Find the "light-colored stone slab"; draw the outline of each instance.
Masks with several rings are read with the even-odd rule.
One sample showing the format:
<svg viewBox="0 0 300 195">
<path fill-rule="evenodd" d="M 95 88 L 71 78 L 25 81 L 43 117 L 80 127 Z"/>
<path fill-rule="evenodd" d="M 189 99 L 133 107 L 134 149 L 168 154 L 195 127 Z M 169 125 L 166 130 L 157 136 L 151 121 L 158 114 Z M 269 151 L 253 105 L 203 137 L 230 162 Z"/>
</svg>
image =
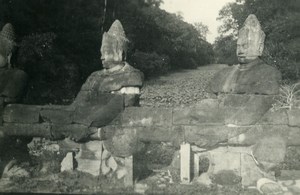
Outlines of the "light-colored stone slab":
<svg viewBox="0 0 300 195">
<path fill-rule="evenodd" d="M 218 173 L 219 171 L 230 170 L 234 171 L 236 175 L 241 176 L 241 169 L 240 171 L 241 163 L 241 159 L 240 155 L 241 155 L 238 151 L 237 153 L 229 151 L 227 148 L 223 147 L 218 149 L 210 151 L 211 159 L 211 166 L 213 166 L 209 169 L 212 169 L 214 173 Z"/>
<path fill-rule="evenodd" d="M 130 187 L 133 186 L 134 182 L 133 184 L 134 180 L 133 182 L 133 156 L 128 156 L 130 157 L 125 157 L 125 167 L 127 171 L 127 173 L 124 178 L 124 184 L 126 187 Z"/>
<path fill-rule="evenodd" d="M 93 175 L 94 176 L 98 176 L 100 172 L 99 173 L 100 165 L 100 161 L 102 160 L 96 160 L 86 159 L 76 158 L 76 160 L 78 164 L 77 170 L 80 171 L 88 173 Z"/>
<path fill-rule="evenodd" d="M 189 184 L 191 180 L 191 148 L 189 143 L 182 143 L 180 147 L 180 175 L 181 183 L 185 184 Z"/>
<path fill-rule="evenodd" d="M 172 109 L 164 108 L 156 108 L 134 107 L 130 107 L 126 109 L 125 109 L 123 113 L 122 114 L 122 124 L 125 126 L 171 126 L 172 124 Z"/>
<path fill-rule="evenodd" d="M 74 170 L 74 165 L 73 154 L 72 152 L 68 152 L 66 156 L 61 163 L 61 172 L 66 171 L 70 171 Z"/>
</svg>

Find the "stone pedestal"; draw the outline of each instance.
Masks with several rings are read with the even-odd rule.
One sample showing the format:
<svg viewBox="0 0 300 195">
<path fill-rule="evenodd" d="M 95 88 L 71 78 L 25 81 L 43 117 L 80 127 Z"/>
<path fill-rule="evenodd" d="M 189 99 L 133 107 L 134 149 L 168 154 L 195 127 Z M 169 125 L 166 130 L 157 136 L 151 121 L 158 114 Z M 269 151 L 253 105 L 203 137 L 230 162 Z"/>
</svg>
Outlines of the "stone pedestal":
<svg viewBox="0 0 300 195">
<path fill-rule="evenodd" d="M 95 176 L 98 176 L 100 173 L 100 169 L 102 161 L 103 142 L 101 141 L 91 141 L 80 145 L 80 150 L 78 154 L 77 154 L 75 158 L 78 164 L 77 170 L 80 171 L 89 173 Z"/>
</svg>

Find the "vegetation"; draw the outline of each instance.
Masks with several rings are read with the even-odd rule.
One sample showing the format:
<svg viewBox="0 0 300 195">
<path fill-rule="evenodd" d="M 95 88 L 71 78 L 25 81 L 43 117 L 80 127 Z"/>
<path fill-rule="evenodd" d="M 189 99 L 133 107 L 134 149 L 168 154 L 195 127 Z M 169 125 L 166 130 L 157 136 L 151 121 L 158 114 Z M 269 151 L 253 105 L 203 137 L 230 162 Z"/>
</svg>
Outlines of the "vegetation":
<svg viewBox="0 0 300 195">
<path fill-rule="evenodd" d="M 237 63 L 236 55 L 233 51 L 235 47 L 238 29 L 241 27 L 246 18 L 250 14 L 255 14 L 260 21 L 263 29 L 266 34 L 265 49 L 262 58 L 269 64 L 278 68 L 282 72 L 284 80 L 298 80 L 300 77 L 300 65 L 299 61 L 300 53 L 300 35 L 298 18 L 300 17 L 300 2 L 297 0 L 288 0 L 284 1 L 280 0 L 236 0 L 236 2 L 227 4 L 220 10 L 218 19 L 223 22 L 219 29 L 220 37 L 216 40 L 214 49 L 218 57 L 216 62 L 225 63 Z"/>
<path fill-rule="evenodd" d="M 92 72 L 101 69 L 100 54 L 99 50 L 103 32 L 108 30 L 115 19 L 119 19 L 123 25 L 127 36 L 130 42 L 127 60 L 130 64 L 142 70 L 147 77 L 155 76 L 159 73 L 164 73 L 173 69 L 184 68 L 191 68 L 210 63 L 213 58 L 212 46 L 204 40 L 205 36 L 200 34 L 201 26 L 196 27 L 183 21 L 179 16 L 165 12 L 159 8 L 163 0 L 77 0 L 73 1 L 65 0 L 0 0 L 0 27 L 9 22 L 14 25 L 18 39 L 18 51 L 13 60 L 15 66 L 25 70 L 30 76 L 29 92 L 26 102 L 38 104 L 47 103 L 67 103 L 74 98 L 82 84 Z"/>
</svg>

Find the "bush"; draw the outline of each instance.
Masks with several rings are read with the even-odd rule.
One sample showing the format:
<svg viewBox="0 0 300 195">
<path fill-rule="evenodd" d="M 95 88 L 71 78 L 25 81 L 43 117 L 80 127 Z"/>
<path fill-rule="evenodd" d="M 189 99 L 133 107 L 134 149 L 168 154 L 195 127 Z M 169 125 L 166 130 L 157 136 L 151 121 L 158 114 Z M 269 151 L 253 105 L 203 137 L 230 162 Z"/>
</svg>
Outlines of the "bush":
<svg viewBox="0 0 300 195">
<path fill-rule="evenodd" d="M 155 52 L 150 53 L 140 52 L 142 51 L 137 51 L 133 54 L 132 59 L 132 65 L 136 68 L 143 72 L 146 78 L 152 77 L 161 74 L 166 73 L 169 69 L 170 71 L 170 66 L 169 62 L 170 60 L 168 56 L 164 55 L 159 55 Z"/>
<path fill-rule="evenodd" d="M 27 91 L 27 96 L 24 101 L 24 103 L 31 104 L 44 104 L 48 103 L 61 104 L 69 104 L 75 96 L 78 89 L 78 85 L 80 78 L 79 67 L 69 59 L 64 56 L 56 46 L 55 42 L 56 36 L 53 32 L 46 33 L 34 34 L 24 37 L 19 46 L 19 51 L 17 57 L 17 61 L 18 67 L 25 70 L 25 71 L 30 77 L 28 90 Z"/>
</svg>

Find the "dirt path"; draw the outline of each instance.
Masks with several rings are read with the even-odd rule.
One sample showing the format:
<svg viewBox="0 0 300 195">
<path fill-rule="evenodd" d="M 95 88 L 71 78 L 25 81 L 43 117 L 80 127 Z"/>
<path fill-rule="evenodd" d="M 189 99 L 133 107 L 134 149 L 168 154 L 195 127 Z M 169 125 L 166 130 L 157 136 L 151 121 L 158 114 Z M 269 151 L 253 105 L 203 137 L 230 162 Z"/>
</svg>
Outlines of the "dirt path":
<svg viewBox="0 0 300 195">
<path fill-rule="evenodd" d="M 167 107 L 183 105 L 189 105 L 197 102 L 210 96 L 206 93 L 205 89 L 207 85 L 215 73 L 228 65 L 217 64 L 213 64 L 204 66 L 191 70 L 182 70 L 178 72 L 171 73 L 165 76 L 162 76 L 158 78 L 146 81 L 142 90 L 141 101 L 141 106 L 145 107 Z"/>
</svg>

